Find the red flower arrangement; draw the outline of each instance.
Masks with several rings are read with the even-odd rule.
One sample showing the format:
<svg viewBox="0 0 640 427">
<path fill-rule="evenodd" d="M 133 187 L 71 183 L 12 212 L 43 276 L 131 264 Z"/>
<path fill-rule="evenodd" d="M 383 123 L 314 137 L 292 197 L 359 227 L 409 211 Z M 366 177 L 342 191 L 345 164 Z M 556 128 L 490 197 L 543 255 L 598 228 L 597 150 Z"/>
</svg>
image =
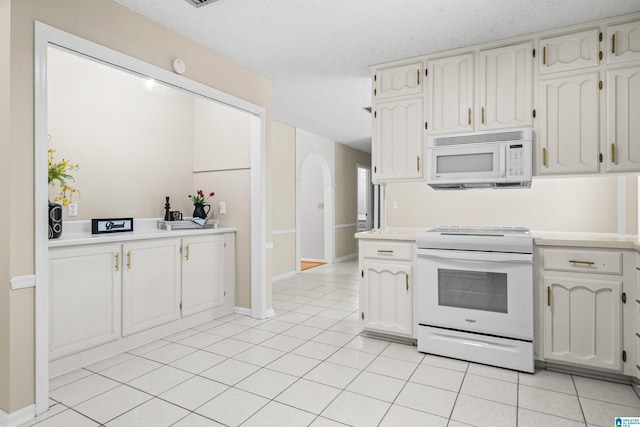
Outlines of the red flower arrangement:
<svg viewBox="0 0 640 427">
<path fill-rule="evenodd" d="M 215 194 L 214 192 L 210 192 L 208 196 L 205 196 L 205 195 L 202 190 L 197 190 L 196 194 L 194 195 L 188 195 L 188 198 L 190 198 L 194 204 L 203 204 L 207 201 L 209 197 L 213 197 Z"/>
</svg>

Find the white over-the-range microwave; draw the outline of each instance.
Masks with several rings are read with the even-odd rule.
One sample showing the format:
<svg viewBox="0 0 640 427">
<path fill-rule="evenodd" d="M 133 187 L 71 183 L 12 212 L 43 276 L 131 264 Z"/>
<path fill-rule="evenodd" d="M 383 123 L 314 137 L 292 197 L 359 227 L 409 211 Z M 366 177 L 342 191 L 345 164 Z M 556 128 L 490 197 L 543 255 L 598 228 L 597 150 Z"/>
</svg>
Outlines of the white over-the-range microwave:
<svg viewBox="0 0 640 427">
<path fill-rule="evenodd" d="M 427 164 L 427 184 L 436 189 L 502 188 L 527 188 L 531 187 L 532 171 L 532 128 L 517 128 L 506 130 L 455 134 L 439 136 L 430 136 L 427 140 L 426 156 Z"/>
</svg>

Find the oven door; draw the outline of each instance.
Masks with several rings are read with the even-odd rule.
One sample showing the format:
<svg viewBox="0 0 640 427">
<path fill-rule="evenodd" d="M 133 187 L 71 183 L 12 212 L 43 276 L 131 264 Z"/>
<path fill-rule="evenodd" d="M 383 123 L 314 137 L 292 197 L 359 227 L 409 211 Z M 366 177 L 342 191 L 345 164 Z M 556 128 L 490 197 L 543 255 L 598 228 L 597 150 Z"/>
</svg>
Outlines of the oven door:
<svg viewBox="0 0 640 427">
<path fill-rule="evenodd" d="M 525 340 L 533 340 L 533 299 L 532 254 L 524 254 L 447 250 L 418 249 L 418 274 L 419 324 Z"/>
</svg>

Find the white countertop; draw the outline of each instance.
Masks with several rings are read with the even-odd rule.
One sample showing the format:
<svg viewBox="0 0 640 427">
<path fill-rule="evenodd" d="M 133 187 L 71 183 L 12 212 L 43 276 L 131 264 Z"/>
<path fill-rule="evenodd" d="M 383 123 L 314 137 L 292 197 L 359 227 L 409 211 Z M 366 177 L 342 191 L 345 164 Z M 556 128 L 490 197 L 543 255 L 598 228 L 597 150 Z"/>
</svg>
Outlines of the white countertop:
<svg viewBox="0 0 640 427">
<path fill-rule="evenodd" d="M 534 244 L 540 246 L 563 246 L 631 249 L 640 250 L 640 238 L 636 235 L 624 235 L 613 233 L 573 232 L 560 232 L 538 231 L 533 230 L 531 233 L 534 239 Z M 416 235 L 421 232 L 425 231 L 432 227 L 426 228 L 390 228 L 386 230 L 360 232 L 355 234 L 356 239 L 404 240 L 407 241 L 415 241 Z"/>
<path fill-rule="evenodd" d="M 49 247 L 60 247 L 92 244 L 109 243 L 129 241 L 163 238 L 181 237 L 199 235 L 220 234 L 234 232 L 238 229 L 231 227 L 226 227 L 195 229 L 186 229 L 164 230 L 157 228 L 157 221 L 162 218 L 146 218 L 142 219 L 134 219 L 134 231 L 130 232 L 123 232 L 100 234 L 91 234 L 91 221 L 73 221 L 63 222 L 63 232 L 60 238 L 48 240 Z"/>
</svg>

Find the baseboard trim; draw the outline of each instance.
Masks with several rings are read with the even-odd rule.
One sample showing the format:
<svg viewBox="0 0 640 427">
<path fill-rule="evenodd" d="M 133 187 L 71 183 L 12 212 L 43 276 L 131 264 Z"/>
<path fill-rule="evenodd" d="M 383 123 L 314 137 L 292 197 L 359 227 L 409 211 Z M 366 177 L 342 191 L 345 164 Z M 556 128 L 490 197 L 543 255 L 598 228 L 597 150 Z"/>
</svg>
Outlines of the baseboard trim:
<svg viewBox="0 0 640 427">
<path fill-rule="evenodd" d="M 356 253 L 351 253 L 353 254 L 346 255 L 335 259 L 334 263 L 336 263 L 346 261 L 357 257 L 359 255 Z"/>
<path fill-rule="evenodd" d="M 272 276 L 272 281 L 275 281 L 287 278 L 293 276 L 297 274 L 297 271 L 293 270 L 288 272 L 287 272 L 274 276 Z"/>
<path fill-rule="evenodd" d="M 250 316 L 251 314 L 251 310 L 250 308 L 240 307 L 234 307 L 233 312 L 237 314 L 245 315 Z"/>
<path fill-rule="evenodd" d="M 28 274 L 30 275 L 15 276 L 10 279 L 11 290 L 13 290 L 31 287 L 35 287 L 36 283 L 36 276 L 32 274 Z"/>
<path fill-rule="evenodd" d="M 8 414 L 0 409 L 0 427 L 14 427 L 24 423 L 36 417 L 35 405 L 30 405 L 26 407 L 12 413 Z"/>
</svg>

